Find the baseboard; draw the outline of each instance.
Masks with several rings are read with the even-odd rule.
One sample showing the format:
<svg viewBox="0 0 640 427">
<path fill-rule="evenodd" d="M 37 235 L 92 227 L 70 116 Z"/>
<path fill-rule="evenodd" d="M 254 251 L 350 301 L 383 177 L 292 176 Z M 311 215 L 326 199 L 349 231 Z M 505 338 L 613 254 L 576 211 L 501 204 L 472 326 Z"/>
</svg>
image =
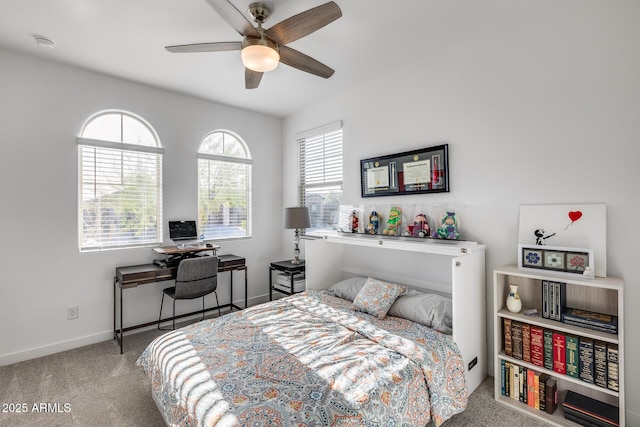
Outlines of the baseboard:
<svg viewBox="0 0 640 427">
<path fill-rule="evenodd" d="M 629 426 L 640 426 L 640 415 L 632 413 L 633 412 L 626 411 L 625 414 L 625 424 Z"/>
<path fill-rule="evenodd" d="M 61 352 L 113 339 L 113 330 L 99 333 L 69 340 L 55 343 L 18 352 L 4 355 L 0 355 L 0 366 L 4 366 Z M 261 296 L 249 298 L 249 306 L 260 304 L 268 301 L 268 295 L 259 295 Z M 155 328 L 157 326 L 153 325 L 148 327 L 126 333 L 125 336 L 138 332 L 142 332 L 146 330 Z M 233 302 L 241 308 L 244 304 L 244 299 Z M 194 314 L 193 319 L 198 318 Z M 186 320 L 190 320 L 188 317 Z"/>
<path fill-rule="evenodd" d="M 14 353 L 0 356 L 0 366 L 4 366 L 53 354 L 105 341 L 113 338 L 113 331 L 108 331 L 60 342 L 55 343 Z"/>
</svg>

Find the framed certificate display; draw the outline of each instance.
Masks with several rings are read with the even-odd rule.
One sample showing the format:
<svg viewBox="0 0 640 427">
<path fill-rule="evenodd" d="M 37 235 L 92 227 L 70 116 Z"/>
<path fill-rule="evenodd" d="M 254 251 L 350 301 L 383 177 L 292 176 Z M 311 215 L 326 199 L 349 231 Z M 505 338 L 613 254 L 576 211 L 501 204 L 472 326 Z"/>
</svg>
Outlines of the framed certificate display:
<svg viewBox="0 0 640 427">
<path fill-rule="evenodd" d="M 448 153 L 448 145 L 444 144 L 395 154 L 360 160 L 361 174 L 361 191 L 362 197 L 366 197 L 428 193 L 449 192 Z"/>
</svg>

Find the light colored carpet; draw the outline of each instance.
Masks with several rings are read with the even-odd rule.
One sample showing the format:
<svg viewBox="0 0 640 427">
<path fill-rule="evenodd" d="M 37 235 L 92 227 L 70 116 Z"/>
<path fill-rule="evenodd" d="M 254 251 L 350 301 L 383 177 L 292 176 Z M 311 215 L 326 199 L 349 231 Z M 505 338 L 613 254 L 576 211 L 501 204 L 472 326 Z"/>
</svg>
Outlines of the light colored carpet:
<svg viewBox="0 0 640 427">
<path fill-rule="evenodd" d="M 161 427 L 165 425 L 151 397 L 149 380 L 135 365 L 135 361 L 149 342 L 161 333 L 153 330 L 125 336 L 125 353 L 121 355 L 116 341 L 112 340 L 0 368 L 0 402 L 3 406 L 0 413 L 0 426 L 75 426 L 79 427 L 96 426 L 122 427 L 127 426 Z M 468 409 L 445 423 L 443 427 L 475 426 L 517 427 L 542 427 L 548 425 L 495 402 L 493 398 L 493 377 L 488 377 L 470 397 Z M 15 412 L 17 404 L 20 408 L 26 404 L 26 412 Z M 37 412 L 38 408 L 47 412 Z"/>
</svg>

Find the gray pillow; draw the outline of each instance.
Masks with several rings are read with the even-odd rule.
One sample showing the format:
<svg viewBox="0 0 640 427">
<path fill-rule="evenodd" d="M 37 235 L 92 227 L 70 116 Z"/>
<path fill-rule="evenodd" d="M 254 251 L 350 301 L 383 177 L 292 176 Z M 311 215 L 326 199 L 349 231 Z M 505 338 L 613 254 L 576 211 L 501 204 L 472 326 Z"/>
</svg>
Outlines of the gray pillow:
<svg viewBox="0 0 640 427">
<path fill-rule="evenodd" d="M 362 277 L 354 277 L 339 282 L 331 286 L 326 292 L 330 295 L 341 298 L 346 300 L 353 301 L 364 285 L 367 279 L 368 278 Z"/>
<path fill-rule="evenodd" d="M 446 334 L 452 334 L 452 304 L 451 299 L 440 295 L 417 291 L 418 290 L 410 290 L 403 295 L 399 296 L 388 312 L 388 315 L 407 319 L 426 326 Z"/>
</svg>

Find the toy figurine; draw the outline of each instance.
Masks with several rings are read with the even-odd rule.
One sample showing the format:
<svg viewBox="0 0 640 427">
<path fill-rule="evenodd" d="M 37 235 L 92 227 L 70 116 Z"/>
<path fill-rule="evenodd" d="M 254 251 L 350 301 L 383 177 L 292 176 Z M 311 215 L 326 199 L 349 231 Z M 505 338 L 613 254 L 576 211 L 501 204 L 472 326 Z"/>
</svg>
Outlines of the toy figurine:
<svg viewBox="0 0 640 427">
<path fill-rule="evenodd" d="M 388 235 L 393 236 L 398 235 L 398 231 L 401 225 L 402 212 L 400 207 L 392 206 L 390 210 L 389 217 L 387 221 L 387 225 L 383 232 L 384 235 Z"/>
<path fill-rule="evenodd" d="M 358 214 L 356 210 L 353 210 L 351 214 L 351 232 L 354 233 L 358 233 L 359 225 L 359 221 Z"/>
<path fill-rule="evenodd" d="M 456 223 L 455 212 L 447 212 L 442 219 L 442 226 L 432 233 L 432 238 L 447 239 L 454 240 L 459 238 L 460 236 L 456 229 Z"/>
<path fill-rule="evenodd" d="M 415 216 L 413 227 L 411 229 L 411 235 L 415 237 L 428 237 L 430 234 L 430 229 L 427 218 L 424 214 L 420 213 Z"/>
<path fill-rule="evenodd" d="M 373 210 L 369 216 L 369 222 L 367 226 L 367 233 L 372 234 L 378 234 L 379 228 L 379 223 L 380 219 L 377 212 Z"/>
</svg>

